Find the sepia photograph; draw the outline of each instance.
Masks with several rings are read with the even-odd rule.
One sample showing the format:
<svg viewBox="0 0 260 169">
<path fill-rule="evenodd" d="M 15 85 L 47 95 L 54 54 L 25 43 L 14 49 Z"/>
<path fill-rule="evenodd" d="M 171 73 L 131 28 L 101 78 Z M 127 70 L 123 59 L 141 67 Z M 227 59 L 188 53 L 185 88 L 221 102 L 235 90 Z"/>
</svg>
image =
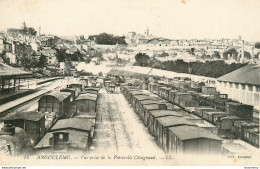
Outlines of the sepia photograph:
<svg viewBox="0 0 260 169">
<path fill-rule="evenodd" d="M 260 98 L 260 0 L 84 0 L 0 0 L 0 165 L 2 169 L 25 169 L 30 166 L 108 166 L 239 166 L 245 169 L 260 167 L 259 128 Z"/>
</svg>

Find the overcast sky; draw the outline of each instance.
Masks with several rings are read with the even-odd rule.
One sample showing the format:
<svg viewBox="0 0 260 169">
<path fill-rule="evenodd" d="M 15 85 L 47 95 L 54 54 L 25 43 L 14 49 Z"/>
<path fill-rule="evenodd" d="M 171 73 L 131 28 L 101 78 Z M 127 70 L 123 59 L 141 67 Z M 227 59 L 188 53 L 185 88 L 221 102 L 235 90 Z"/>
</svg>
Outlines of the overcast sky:
<svg viewBox="0 0 260 169">
<path fill-rule="evenodd" d="M 150 31 L 153 35 L 175 39 L 186 38 L 237 38 L 240 34 L 243 39 L 251 41 L 260 41 L 260 0 L 0 0 L 0 31 L 10 27 L 17 28 L 21 27 L 22 22 L 25 21 L 27 26 L 31 26 L 37 29 L 41 26 L 42 33 L 71 36 L 72 35 L 83 35 L 87 36 L 91 34 L 96 34 L 106 32 L 118 35 L 123 35 L 130 31 L 135 31 L 138 33 L 143 33 L 148 25 Z"/>
</svg>

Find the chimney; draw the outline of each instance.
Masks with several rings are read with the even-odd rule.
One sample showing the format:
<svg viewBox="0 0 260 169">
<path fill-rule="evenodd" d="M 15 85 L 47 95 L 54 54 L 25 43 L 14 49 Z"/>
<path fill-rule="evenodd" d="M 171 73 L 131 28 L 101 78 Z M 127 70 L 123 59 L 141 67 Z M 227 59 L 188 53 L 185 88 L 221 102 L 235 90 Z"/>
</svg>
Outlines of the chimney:
<svg viewBox="0 0 260 169">
<path fill-rule="evenodd" d="M 242 47 L 241 52 L 241 61 L 243 64 L 244 60 L 244 40 L 242 40 L 241 43 L 241 49 Z"/>
<path fill-rule="evenodd" d="M 251 59 L 253 63 L 254 61 L 254 47 L 252 47 L 252 56 Z"/>
<path fill-rule="evenodd" d="M 39 27 L 39 37 L 41 34 L 41 27 Z"/>
</svg>

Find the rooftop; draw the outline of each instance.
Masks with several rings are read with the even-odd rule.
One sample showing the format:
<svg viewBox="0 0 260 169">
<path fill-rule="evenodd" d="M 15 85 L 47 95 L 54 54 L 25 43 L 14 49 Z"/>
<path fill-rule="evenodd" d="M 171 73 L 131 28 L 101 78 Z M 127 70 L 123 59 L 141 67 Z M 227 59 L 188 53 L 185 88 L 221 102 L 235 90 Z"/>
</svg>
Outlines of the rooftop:
<svg viewBox="0 0 260 169">
<path fill-rule="evenodd" d="M 86 123 L 86 120 L 85 119 L 75 118 L 68 118 L 70 119 L 66 119 L 58 120 L 57 122 L 51 129 L 51 131 L 53 131 L 65 129 L 77 129 L 85 131 L 90 131 L 91 129 L 92 124 L 90 123 Z"/>
<path fill-rule="evenodd" d="M 167 110 L 153 110 L 149 112 L 155 117 L 171 116 L 183 117 L 184 116 L 179 113 L 175 111 Z"/>
<path fill-rule="evenodd" d="M 10 66 L 3 63 L 0 63 L 0 77 L 13 76 L 19 76 L 30 75 L 31 73 L 23 71 L 17 68 L 14 68 Z"/>
<path fill-rule="evenodd" d="M 159 108 L 158 104 L 150 104 L 148 105 L 143 105 L 144 109 L 147 110 L 157 110 Z"/>
<path fill-rule="evenodd" d="M 53 92 L 44 96 L 52 96 L 56 98 L 61 102 L 70 96 L 71 93 L 67 92 Z"/>
<path fill-rule="evenodd" d="M 31 112 L 19 112 L 14 115 L 10 117 L 3 118 L 3 120 L 18 120 L 20 119 L 32 121 L 38 121 L 42 119 L 45 115 L 45 114 L 33 111 L 29 111 Z"/>
<path fill-rule="evenodd" d="M 83 93 L 85 94 L 81 94 L 74 100 L 95 100 L 96 102 L 97 98 L 97 95 L 96 94 L 88 93 Z"/>
<path fill-rule="evenodd" d="M 182 117 L 179 117 L 170 116 L 166 117 L 161 117 L 157 119 L 161 125 L 162 124 L 165 127 L 175 126 L 184 125 L 191 125 L 196 126 L 195 124 L 187 120 Z"/>
<path fill-rule="evenodd" d="M 187 140 L 199 138 L 205 138 L 217 140 L 221 140 L 220 138 L 205 129 L 199 127 L 193 126 L 181 125 L 183 126 L 178 126 L 170 127 L 169 130 L 173 133 L 181 140 Z"/>
<path fill-rule="evenodd" d="M 73 147 L 77 148 L 86 149 L 88 142 L 88 138 L 89 134 L 87 132 L 71 130 L 60 130 L 60 131 L 69 133 L 69 143 L 70 141 L 69 147 Z M 53 133 L 55 132 L 50 132 L 46 134 L 41 140 L 34 148 L 39 148 L 50 147 L 49 139 L 53 137 Z"/>
<path fill-rule="evenodd" d="M 219 78 L 218 77 L 218 81 L 222 81 L 238 83 L 246 84 L 259 85 L 260 85 L 260 65 L 258 64 L 250 64 L 227 74 Z"/>
</svg>

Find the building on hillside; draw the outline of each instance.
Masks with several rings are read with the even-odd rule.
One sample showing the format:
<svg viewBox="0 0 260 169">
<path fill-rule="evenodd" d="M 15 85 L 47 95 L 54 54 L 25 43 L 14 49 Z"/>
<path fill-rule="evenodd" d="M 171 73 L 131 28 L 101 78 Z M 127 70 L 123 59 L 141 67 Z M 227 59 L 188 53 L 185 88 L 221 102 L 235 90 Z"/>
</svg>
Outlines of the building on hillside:
<svg viewBox="0 0 260 169">
<path fill-rule="evenodd" d="M 260 94 L 260 65 L 258 64 L 250 64 L 243 67 L 225 75 L 217 79 L 217 89 L 219 92 L 224 94 L 228 94 L 228 97 L 243 103 L 248 104 L 254 106 L 259 110 L 260 108 L 260 98 L 259 100 Z"/>
<path fill-rule="evenodd" d="M 43 55 L 45 55 L 47 58 L 47 64 L 50 65 L 54 65 L 58 64 L 57 53 L 58 52 L 54 49 L 47 47 L 43 49 L 43 51 L 42 49 L 40 53 Z"/>
</svg>

